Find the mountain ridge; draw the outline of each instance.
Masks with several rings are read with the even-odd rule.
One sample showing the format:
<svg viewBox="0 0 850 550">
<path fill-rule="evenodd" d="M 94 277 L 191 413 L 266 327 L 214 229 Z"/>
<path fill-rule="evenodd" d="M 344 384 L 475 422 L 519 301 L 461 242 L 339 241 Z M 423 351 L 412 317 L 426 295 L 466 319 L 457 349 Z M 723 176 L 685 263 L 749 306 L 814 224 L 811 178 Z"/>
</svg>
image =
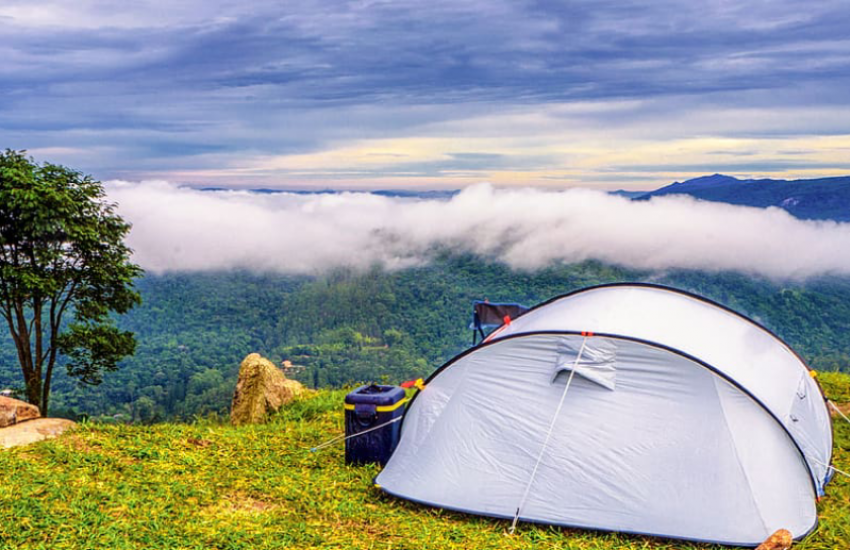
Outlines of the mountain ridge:
<svg viewBox="0 0 850 550">
<path fill-rule="evenodd" d="M 634 200 L 646 200 L 656 197 L 677 194 L 686 194 L 702 200 L 757 207 L 778 207 L 801 219 L 810 219 L 844 221 L 850 221 L 850 176 L 844 176 L 809 179 L 786 180 L 765 178 L 761 179 L 741 179 L 721 174 L 714 174 L 671 184 L 635 197 Z"/>
</svg>

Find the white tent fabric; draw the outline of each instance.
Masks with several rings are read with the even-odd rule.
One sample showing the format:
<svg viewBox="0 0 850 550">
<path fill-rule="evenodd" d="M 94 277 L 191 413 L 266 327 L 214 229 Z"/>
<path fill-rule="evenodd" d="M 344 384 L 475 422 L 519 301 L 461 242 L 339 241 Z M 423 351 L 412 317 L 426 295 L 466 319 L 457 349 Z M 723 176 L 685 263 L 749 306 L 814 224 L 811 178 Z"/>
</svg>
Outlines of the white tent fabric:
<svg viewBox="0 0 850 550">
<path fill-rule="evenodd" d="M 750 330 L 714 327 L 708 320 L 731 325 L 752 324 L 709 303 L 685 296 L 696 308 L 673 299 L 669 310 L 642 301 L 647 296 L 677 294 L 658 288 L 622 286 L 587 291 L 605 298 L 595 305 L 581 299 L 584 318 L 573 318 L 571 302 L 584 293 L 549 303 L 514 321 L 489 343 L 462 354 L 434 374 L 406 411 L 399 446 L 376 481 L 388 493 L 426 504 L 477 514 L 527 521 L 755 546 L 777 529 L 784 527 L 800 538 L 817 524 L 815 498 L 823 477 L 805 459 L 800 448 L 817 449 L 828 464 L 832 448 L 825 449 L 823 430 L 829 430 L 829 419 L 818 425 L 823 402 L 816 384 L 809 385 L 805 365 L 786 363 L 775 372 L 756 364 L 765 357 L 774 361 L 786 347 L 761 338 L 769 333 L 756 327 L 754 348 L 737 348 L 751 357 L 723 363 L 724 370 L 697 354 L 712 347 L 701 343 L 680 351 L 667 338 L 660 330 L 654 339 L 648 337 L 654 316 L 676 313 L 680 324 L 690 324 L 696 340 L 715 339 L 718 347 L 740 346 L 740 342 L 723 340 Z M 761 384 L 751 371 L 766 372 L 769 378 L 793 376 L 796 383 L 772 382 L 787 388 L 785 417 L 770 408 L 782 402 L 776 389 L 754 389 L 734 377 L 736 368 L 745 369 L 747 384 Z M 623 303 L 638 320 L 633 326 L 614 313 Z M 607 291 L 615 288 L 640 297 L 622 302 Z M 572 370 L 575 374 L 558 416 L 553 418 Z M 818 428 L 801 438 L 798 425 Z M 717 310 L 720 316 L 702 312 L 707 308 Z M 606 335 L 583 336 L 589 330 Z M 619 321 L 606 325 L 606 316 Z"/>
<path fill-rule="evenodd" d="M 827 479 L 833 444 L 829 412 L 819 388 L 806 366 L 786 344 L 755 322 L 706 300 L 669 288 L 652 285 L 617 284 L 590 288 L 554 300 L 529 312 L 497 332 L 499 338 L 519 333 L 554 329 L 599 332 L 624 335 L 664 345 L 702 360 L 746 389 L 783 423 L 805 455 L 817 489 L 821 495 Z"/>
</svg>

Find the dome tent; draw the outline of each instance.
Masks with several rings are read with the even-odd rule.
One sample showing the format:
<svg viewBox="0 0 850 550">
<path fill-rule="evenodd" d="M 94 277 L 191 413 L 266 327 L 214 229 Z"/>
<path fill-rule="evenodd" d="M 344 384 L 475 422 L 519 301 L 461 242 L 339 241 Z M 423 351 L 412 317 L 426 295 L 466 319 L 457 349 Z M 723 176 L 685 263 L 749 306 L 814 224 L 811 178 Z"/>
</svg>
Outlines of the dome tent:
<svg viewBox="0 0 850 550">
<path fill-rule="evenodd" d="M 429 505 L 487 516 L 576 527 L 636 533 L 754 547 L 779 528 L 785 528 L 801 539 L 817 525 L 815 500 L 828 480 L 832 446 L 830 418 L 821 391 L 805 364 L 788 346 L 759 324 L 708 300 L 671 288 L 641 284 L 615 284 L 585 289 L 544 303 L 493 333 L 486 343 L 463 353 L 437 370 L 409 405 L 403 421 L 399 446 L 375 482 L 390 494 Z"/>
</svg>

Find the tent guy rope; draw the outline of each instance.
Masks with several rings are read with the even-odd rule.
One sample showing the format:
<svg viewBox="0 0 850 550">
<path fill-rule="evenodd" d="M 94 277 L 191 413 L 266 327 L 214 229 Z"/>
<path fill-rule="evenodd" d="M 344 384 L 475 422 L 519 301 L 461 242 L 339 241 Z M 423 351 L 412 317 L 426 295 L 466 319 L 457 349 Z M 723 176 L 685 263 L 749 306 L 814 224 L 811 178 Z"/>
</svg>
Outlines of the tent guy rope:
<svg viewBox="0 0 850 550">
<path fill-rule="evenodd" d="M 560 413 L 575 373 L 586 346 L 587 336 L 585 336 L 583 340 L 564 390 L 557 408 L 554 414 L 539 454 L 526 487 L 522 498 L 516 510 L 509 532 L 510 534 L 514 534 L 522 508 L 525 504 L 542 459 L 547 448 L 555 425 Z"/>
<path fill-rule="evenodd" d="M 332 445 L 341 441 L 344 441 L 379 429 L 401 420 L 402 416 L 399 416 L 381 424 L 359 432 L 346 436 L 339 436 L 325 442 L 315 447 L 310 448 L 309 451 L 312 453 Z"/>
<path fill-rule="evenodd" d="M 847 417 L 843 411 L 841 411 L 839 407 L 830 399 L 827 399 L 828 404 L 846 421 L 850 424 L 850 418 Z"/>
<path fill-rule="evenodd" d="M 850 474 L 844 471 L 837 468 L 830 464 L 826 464 L 810 455 L 806 455 L 809 459 L 826 468 L 831 469 L 835 472 L 849 479 L 850 479 Z"/>
</svg>

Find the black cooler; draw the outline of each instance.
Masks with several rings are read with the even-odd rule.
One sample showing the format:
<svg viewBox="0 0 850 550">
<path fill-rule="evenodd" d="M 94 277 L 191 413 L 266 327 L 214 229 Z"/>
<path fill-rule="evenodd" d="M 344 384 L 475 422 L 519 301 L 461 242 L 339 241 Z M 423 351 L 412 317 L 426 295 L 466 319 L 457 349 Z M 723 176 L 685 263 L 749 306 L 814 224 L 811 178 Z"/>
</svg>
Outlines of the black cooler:
<svg viewBox="0 0 850 550">
<path fill-rule="evenodd" d="M 356 465 L 370 463 L 386 464 L 398 443 L 400 430 L 400 421 L 386 423 L 403 416 L 406 391 L 401 387 L 386 385 L 366 385 L 359 388 L 345 396 L 345 436 L 361 434 L 345 440 L 345 463 Z"/>
</svg>

